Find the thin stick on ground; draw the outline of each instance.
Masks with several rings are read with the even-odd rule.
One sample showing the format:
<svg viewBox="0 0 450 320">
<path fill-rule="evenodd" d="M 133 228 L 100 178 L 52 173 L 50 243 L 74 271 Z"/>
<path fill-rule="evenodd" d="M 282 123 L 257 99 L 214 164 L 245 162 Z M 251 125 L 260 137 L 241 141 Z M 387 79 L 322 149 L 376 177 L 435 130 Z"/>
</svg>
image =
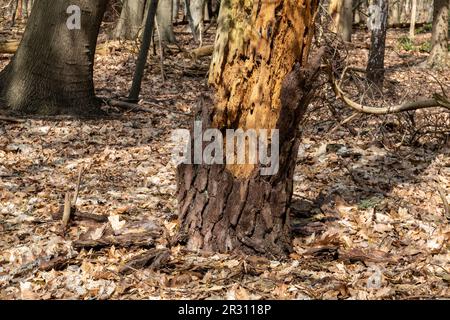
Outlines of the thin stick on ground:
<svg viewBox="0 0 450 320">
<path fill-rule="evenodd" d="M 63 215 L 62 219 L 63 227 L 66 228 L 70 219 L 71 209 L 70 197 L 70 193 L 68 191 L 65 195 L 64 208 Z"/>
<path fill-rule="evenodd" d="M 79 169 L 77 183 L 76 187 L 75 192 L 72 203 L 72 206 L 75 206 L 77 201 L 79 192 L 79 188 L 81 183 L 82 174 L 84 169 L 83 166 Z"/>
</svg>

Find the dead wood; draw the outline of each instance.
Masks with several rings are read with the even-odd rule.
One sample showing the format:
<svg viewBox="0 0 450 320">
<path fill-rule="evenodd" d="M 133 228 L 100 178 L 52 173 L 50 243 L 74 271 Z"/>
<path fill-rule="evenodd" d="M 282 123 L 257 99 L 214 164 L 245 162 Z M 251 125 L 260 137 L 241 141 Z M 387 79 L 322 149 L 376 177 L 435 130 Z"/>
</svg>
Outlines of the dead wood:
<svg viewBox="0 0 450 320">
<path fill-rule="evenodd" d="M 73 247 L 77 249 L 99 249 L 112 246 L 119 247 L 150 247 L 154 246 L 154 239 L 160 236 L 160 232 L 154 231 L 146 231 L 148 232 L 125 234 L 116 236 L 112 235 L 108 235 L 96 240 L 86 239 L 88 240 L 77 240 L 73 242 Z"/>
<path fill-rule="evenodd" d="M 10 117 L 8 117 L 0 115 L 0 121 L 3 121 L 15 123 L 24 123 L 25 121 L 26 120 Z"/>
<path fill-rule="evenodd" d="M 212 45 L 208 45 L 210 46 L 206 46 L 191 50 L 189 53 L 190 57 L 194 59 L 197 59 L 203 57 L 212 55 L 212 54 L 214 50 L 214 46 Z"/>
<path fill-rule="evenodd" d="M 356 102 L 349 98 L 340 86 L 339 82 L 335 79 L 331 70 L 330 69 L 329 75 L 332 86 L 336 96 L 340 98 L 346 105 L 358 112 L 363 113 L 381 115 L 391 114 L 434 107 L 442 107 L 450 110 L 450 102 L 444 97 L 440 95 L 436 94 L 432 98 L 428 98 L 422 99 L 415 101 L 409 101 L 402 104 L 392 106 L 384 107 L 375 107 L 363 105 Z M 345 70 L 344 73 L 341 78 L 344 78 L 345 74 Z"/>
<path fill-rule="evenodd" d="M 126 274 L 131 272 L 137 269 L 141 269 L 147 267 L 153 270 L 159 269 L 166 264 L 167 264 L 170 259 L 170 251 L 167 249 L 158 249 L 154 248 L 134 258 L 127 263 L 124 267 L 120 269 L 120 274 Z"/>
</svg>

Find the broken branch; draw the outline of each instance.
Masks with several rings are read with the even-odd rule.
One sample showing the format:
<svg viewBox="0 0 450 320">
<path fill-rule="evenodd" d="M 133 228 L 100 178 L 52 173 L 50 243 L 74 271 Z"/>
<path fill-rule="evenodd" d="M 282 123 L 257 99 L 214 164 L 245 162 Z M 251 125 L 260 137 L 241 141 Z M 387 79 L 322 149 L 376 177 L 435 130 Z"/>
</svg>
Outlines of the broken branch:
<svg viewBox="0 0 450 320">
<path fill-rule="evenodd" d="M 450 110 L 450 102 L 443 97 L 439 95 L 435 94 L 433 98 L 429 99 L 423 99 L 415 101 L 403 103 L 403 104 L 392 106 L 382 108 L 363 105 L 356 102 L 349 98 L 339 85 L 332 75 L 332 71 L 330 70 L 329 74 L 333 89 L 337 97 L 338 97 L 348 106 L 357 111 L 361 113 L 365 113 L 378 115 L 382 115 L 398 113 L 402 112 L 422 109 L 434 107 L 442 107 Z M 344 76 L 342 74 L 342 79 Z"/>
</svg>

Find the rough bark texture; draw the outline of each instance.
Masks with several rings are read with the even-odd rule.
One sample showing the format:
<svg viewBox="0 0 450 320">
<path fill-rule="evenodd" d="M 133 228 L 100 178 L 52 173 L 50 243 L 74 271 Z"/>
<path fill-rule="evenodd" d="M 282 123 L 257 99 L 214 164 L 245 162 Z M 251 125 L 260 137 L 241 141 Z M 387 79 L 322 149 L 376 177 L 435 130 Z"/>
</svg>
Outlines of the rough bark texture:
<svg viewBox="0 0 450 320">
<path fill-rule="evenodd" d="M 444 66 L 448 64 L 448 24 L 449 14 L 450 0 L 434 0 L 433 20 L 432 41 L 432 50 L 428 59 L 428 65 L 432 67 Z"/>
<path fill-rule="evenodd" d="M 180 233 L 180 240 L 184 240 L 189 248 L 223 252 L 236 251 L 280 256 L 290 250 L 291 244 L 289 233 L 289 209 L 293 186 L 293 177 L 299 140 L 298 125 L 308 105 L 313 72 L 302 68 L 306 66 L 313 33 L 313 20 L 319 1 L 311 0 L 271 1 L 256 0 L 252 1 L 222 1 L 214 53 L 211 66 L 209 82 L 215 90 L 214 98 L 204 98 L 196 118 L 202 118 L 204 128 L 219 128 L 223 133 L 227 129 L 279 129 L 280 141 L 279 172 L 271 176 L 261 176 L 257 165 L 179 165 L 178 170 L 178 190 Z"/>
<path fill-rule="evenodd" d="M 93 64 L 97 37 L 104 12 L 106 8 L 107 0 L 64 0 L 58 1 L 42 0 L 35 3 L 21 43 L 14 57 L 10 63 L 0 74 L 0 104 L 8 108 L 11 113 L 24 114 L 42 114 L 46 115 L 65 114 L 85 115 L 97 111 L 97 101 L 95 97 L 93 79 Z M 81 9 L 81 29 L 69 30 L 66 24 L 69 15 L 66 11 L 70 5 L 78 5 Z"/>
<path fill-rule="evenodd" d="M 380 17 L 381 24 L 380 28 L 376 28 L 372 30 L 371 41 L 371 45 L 366 73 L 367 78 L 372 84 L 381 89 L 383 86 L 385 69 L 384 71 L 385 44 L 387 28 L 388 4 L 388 0 L 377 0 L 373 2 L 381 8 Z"/>
</svg>

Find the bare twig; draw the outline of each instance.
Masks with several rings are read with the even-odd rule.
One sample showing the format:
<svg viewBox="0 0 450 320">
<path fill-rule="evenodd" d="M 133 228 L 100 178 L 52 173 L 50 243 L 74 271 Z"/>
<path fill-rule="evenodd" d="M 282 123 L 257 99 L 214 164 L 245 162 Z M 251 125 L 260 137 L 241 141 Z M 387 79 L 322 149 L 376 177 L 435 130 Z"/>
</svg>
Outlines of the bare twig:
<svg viewBox="0 0 450 320">
<path fill-rule="evenodd" d="M 68 191 L 65 196 L 64 208 L 62 220 L 64 229 L 67 226 L 70 219 L 71 209 L 70 197 L 70 193 Z"/>
<path fill-rule="evenodd" d="M 439 183 L 437 183 L 437 189 L 440 196 L 442 200 L 444 208 L 444 213 L 446 218 L 449 219 L 450 219 L 450 207 L 448 201 L 447 201 L 445 192 Z"/>
<path fill-rule="evenodd" d="M 81 182 L 81 181 L 83 170 L 84 169 L 83 166 L 79 169 L 77 183 L 76 187 L 75 192 L 72 203 L 73 206 L 76 206 L 77 198 L 78 200 L 79 189 Z"/>
</svg>

